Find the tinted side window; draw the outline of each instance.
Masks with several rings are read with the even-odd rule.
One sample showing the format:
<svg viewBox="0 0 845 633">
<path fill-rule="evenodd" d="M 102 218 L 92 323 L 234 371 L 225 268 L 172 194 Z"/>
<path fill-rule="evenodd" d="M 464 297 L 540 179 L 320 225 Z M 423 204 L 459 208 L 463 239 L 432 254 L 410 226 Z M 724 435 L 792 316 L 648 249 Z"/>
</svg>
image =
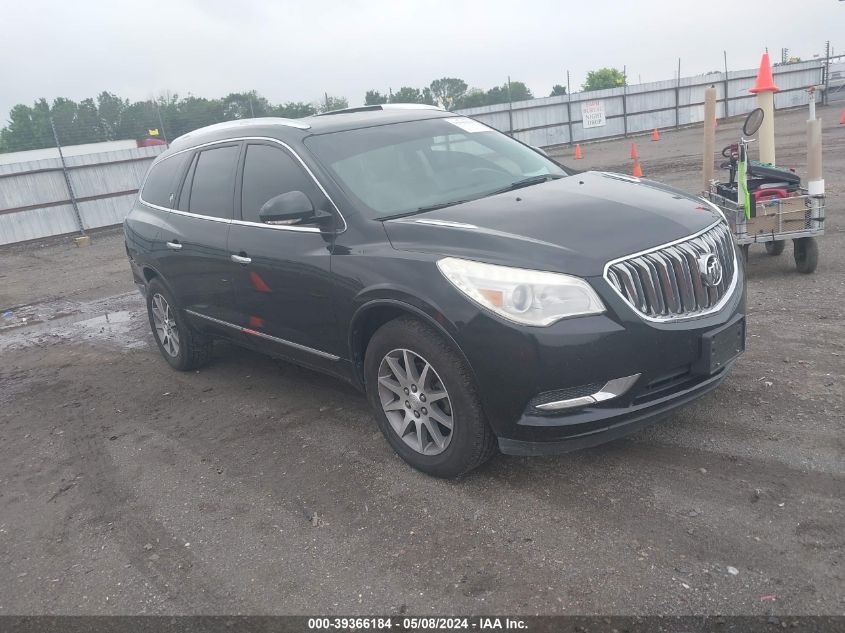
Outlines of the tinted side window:
<svg viewBox="0 0 845 633">
<path fill-rule="evenodd" d="M 175 194 L 178 188 L 178 179 L 190 154 L 184 153 L 175 155 L 157 163 L 152 167 L 144 183 L 141 198 L 148 203 L 168 208 L 173 208 L 175 204 Z"/>
<path fill-rule="evenodd" d="M 318 194 L 312 178 L 306 173 L 298 162 L 281 148 L 266 145 L 252 144 L 247 147 L 243 171 L 241 216 L 244 221 L 259 222 L 259 209 L 270 199 L 281 194 L 298 190 L 309 196 L 316 207 L 319 207 L 322 196 Z"/>
<path fill-rule="evenodd" d="M 239 153 L 239 146 L 224 146 L 201 151 L 197 158 L 192 177 L 188 210 L 193 213 L 229 219 L 233 217 L 234 182 L 236 165 Z"/>
</svg>

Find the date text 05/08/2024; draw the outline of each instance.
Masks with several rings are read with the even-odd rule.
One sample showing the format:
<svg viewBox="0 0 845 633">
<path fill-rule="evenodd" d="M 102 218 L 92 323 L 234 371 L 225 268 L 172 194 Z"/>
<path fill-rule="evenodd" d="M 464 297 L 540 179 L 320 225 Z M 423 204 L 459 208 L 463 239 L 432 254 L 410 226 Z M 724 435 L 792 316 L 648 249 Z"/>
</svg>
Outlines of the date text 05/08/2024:
<svg viewBox="0 0 845 633">
<path fill-rule="evenodd" d="M 463 617 L 404 617 L 400 618 L 384 617 L 343 617 L 321 618 L 308 618 L 308 630 L 325 630 L 344 631 L 389 630 L 394 629 L 411 631 L 428 630 L 527 630 L 527 623 L 523 620 L 516 618 L 484 617 L 471 618 Z"/>
</svg>

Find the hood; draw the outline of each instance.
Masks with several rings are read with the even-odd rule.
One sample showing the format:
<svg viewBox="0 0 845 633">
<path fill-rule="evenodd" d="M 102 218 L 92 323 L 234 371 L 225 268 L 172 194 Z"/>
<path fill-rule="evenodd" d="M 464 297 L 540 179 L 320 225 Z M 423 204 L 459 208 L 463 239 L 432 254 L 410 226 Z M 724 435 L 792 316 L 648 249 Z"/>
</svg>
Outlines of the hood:
<svg viewBox="0 0 845 633">
<path fill-rule="evenodd" d="M 608 261 L 685 237 L 702 230 L 722 217 L 700 200 L 671 187 L 651 181 L 603 172 L 585 172 L 560 179 L 409 217 L 385 221 L 384 225 L 394 249 L 428 252 L 520 267 L 563 272 L 584 277 L 603 275 L 604 266 Z"/>
</svg>

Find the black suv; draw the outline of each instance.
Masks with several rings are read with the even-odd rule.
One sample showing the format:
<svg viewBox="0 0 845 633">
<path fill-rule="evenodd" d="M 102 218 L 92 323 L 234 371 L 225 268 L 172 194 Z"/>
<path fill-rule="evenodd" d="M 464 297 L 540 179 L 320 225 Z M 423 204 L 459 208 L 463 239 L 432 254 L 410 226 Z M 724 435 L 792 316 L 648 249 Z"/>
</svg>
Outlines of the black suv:
<svg viewBox="0 0 845 633">
<path fill-rule="evenodd" d="M 717 387 L 745 346 L 744 273 L 723 214 L 709 203 L 657 183 L 611 173 L 570 171 L 538 151 L 478 122 L 436 108 L 374 106 L 296 120 L 256 119 L 213 125 L 180 137 L 156 160 L 125 223 L 126 246 L 135 280 L 146 297 L 150 323 L 164 358 L 177 370 L 194 369 L 209 359 L 213 339 L 222 338 L 341 377 L 367 393 L 380 428 L 396 452 L 412 466 L 435 476 L 453 477 L 480 465 L 496 451 L 521 455 L 555 453 L 594 445 L 625 434 Z"/>
</svg>

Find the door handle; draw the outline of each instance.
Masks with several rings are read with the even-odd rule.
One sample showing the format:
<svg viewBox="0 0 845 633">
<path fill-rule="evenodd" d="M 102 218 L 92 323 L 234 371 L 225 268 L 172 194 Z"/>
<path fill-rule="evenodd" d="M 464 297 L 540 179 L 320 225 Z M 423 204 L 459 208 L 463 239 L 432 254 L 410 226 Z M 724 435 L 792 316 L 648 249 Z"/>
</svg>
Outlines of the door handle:
<svg viewBox="0 0 845 633">
<path fill-rule="evenodd" d="M 252 261 L 250 257 L 246 256 L 231 254 L 230 259 L 234 262 L 241 264 L 248 264 Z"/>
<path fill-rule="evenodd" d="M 175 241 L 170 241 L 166 242 L 166 246 L 172 250 L 181 250 L 183 246 L 178 240 L 173 240 Z"/>
</svg>

